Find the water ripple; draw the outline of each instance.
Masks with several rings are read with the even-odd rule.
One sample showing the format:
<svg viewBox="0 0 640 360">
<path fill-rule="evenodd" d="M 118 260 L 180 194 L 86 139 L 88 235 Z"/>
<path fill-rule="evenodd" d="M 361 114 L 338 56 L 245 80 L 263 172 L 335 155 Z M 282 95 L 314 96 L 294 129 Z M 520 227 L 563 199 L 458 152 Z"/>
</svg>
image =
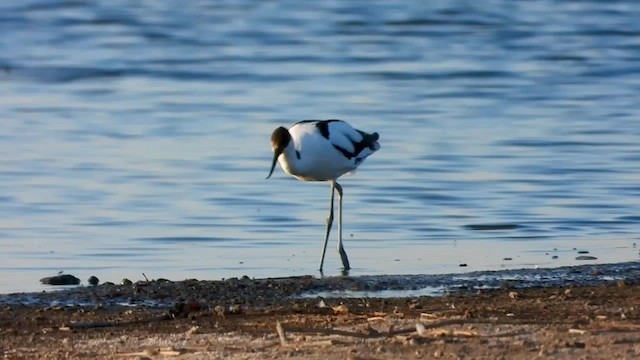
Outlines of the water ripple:
<svg viewBox="0 0 640 360">
<path fill-rule="evenodd" d="M 264 180 L 272 157 L 269 137 L 274 128 L 307 118 L 344 118 L 363 130 L 379 132 L 382 148 L 352 175 L 340 179 L 344 189 L 343 235 L 356 275 L 423 272 L 436 273 L 575 264 L 575 256 L 545 254 L 552 249 L 585 248 L 601 262 L 635 261 L 640 190 L 639 53 L 635 39 L 640 32 L 638 7 L 630 0 L 610 2 L 422 2 L 355 1 L 343 2 L 126 2 L 27 0 L 0 3 L 0 31 L 12 35 L 0 38 L 0 113 L 3 129 L 0 139 L 0 246 L 4 253 L 0 290 L 21 287 L 36 290 L 43 272 L 77 269 L 82 278 L 94 275 L 114 281 L 144 271 L 162 277 L 284 276 L 314 272 L 324 234 L 329 195 L 327 185 L 295 181 L 278 170 L 270 180 Z M 326 270 L 339 274 L 339 261 L 330 250 Z M 338 231 L 336 219 L 329 246 L 334 247 Z"/>
</svg>

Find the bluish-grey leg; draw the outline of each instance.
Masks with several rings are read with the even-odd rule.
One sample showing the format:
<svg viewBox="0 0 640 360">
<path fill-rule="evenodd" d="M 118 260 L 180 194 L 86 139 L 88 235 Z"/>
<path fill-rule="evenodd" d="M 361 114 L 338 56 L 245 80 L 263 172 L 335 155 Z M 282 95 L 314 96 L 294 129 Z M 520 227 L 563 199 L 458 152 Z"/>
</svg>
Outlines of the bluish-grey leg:
<svg viewBox="0 0 640 360">
<path fill-rule="evenodd" d="M 333 220 L 334 197 L 335 187 L 337 183 L 333 180 L 331 183 L 330 207 L 330 211 L 326 221 L 327 221 L 324 244 L 322 252 L 319 270 L 322 274 L 324 260 L 326 252 L 328 241 Z"/>
<path fill-rule="evenodd" d="M 335 187 L 338 193 L 339 199 L 339 232 L 338 251 L 340 255 L 343 266 L 343 270 L 349 270 L 350 266 L 348 258 L 343 246 L 342 235 L 342 198 L 343 193 L 341 185 L 336 182 Z"/>
</svg>

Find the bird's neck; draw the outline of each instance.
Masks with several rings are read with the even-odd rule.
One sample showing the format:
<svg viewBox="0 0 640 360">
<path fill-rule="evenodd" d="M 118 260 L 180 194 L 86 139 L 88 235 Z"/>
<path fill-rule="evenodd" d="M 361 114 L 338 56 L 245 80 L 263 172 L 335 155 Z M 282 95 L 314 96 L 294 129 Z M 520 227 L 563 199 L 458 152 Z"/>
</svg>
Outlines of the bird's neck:
<svg viewBox="0 0 640 360">
<path fill-rule="evenodd" d="M 279 162 L 284 171 L 294 176 L 298 174 L 300 170 L 300 156 L 298 151 L 297 151 L 293 142 L 290 142 L 279 157 Z"/>
</svg>

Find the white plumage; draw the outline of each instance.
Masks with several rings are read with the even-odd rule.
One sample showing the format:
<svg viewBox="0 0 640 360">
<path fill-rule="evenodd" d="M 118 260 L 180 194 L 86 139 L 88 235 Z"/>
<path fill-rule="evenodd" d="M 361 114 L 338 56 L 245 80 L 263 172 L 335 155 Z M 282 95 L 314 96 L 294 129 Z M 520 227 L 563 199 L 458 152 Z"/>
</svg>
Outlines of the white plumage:
<svg viewBox="0 0 640 360">
<path fill-rule="evenodd" d="M 288 129 L 281 127 L 274 130 L 272 134 L 272 148 L 274 155 L 268 178 L 272 175 L 277 161 L 285 172 L 303 181 L 331 181 L 331 197 L 330 212 L 328 218 L 324 245 L 319 269 L 322 271 L 323 263 L 328 239 L 333 219 L 333 208 L 334 190 L 337 190 L 339 197 L 339 237 L 338 248 L 345 270 L 351 268 L 342 244 L 342 187 L 336 181 L 340 176 L 353 171 L 369 156 L 381 148 L 377 141 L 379 137 L 377 133 L 369 134 L 354 128 L 346 122 L 339 120 L 305 120 L 297 123 Z"/>
</svg>

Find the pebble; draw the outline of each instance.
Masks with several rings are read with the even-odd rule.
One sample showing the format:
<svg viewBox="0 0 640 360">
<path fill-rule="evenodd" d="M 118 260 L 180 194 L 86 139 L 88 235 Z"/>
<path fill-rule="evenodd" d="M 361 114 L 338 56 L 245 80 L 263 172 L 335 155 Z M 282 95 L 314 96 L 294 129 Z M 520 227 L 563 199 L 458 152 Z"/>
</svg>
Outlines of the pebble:
<svg viewBox="0 0 640 360">
<path fill-rule="evenodd" d="M 54 276 L 50 277 L 47 277 L 40 279 L 40 283 L 48 285 L 77 285 L 81 283 L 80 279 L 72 275 L 68 274 L 63 274 Z"/>
<path fill-rule="evenodd" d="M 586 343 L 580 341 L 576 341 L 573 343 L 573 347 L 578 348 L 580 348 L 581 349 L 586 347 Z"/>
<path fill-rule="evenodd" d="M 336 315 L 345 315 L 349 314 L 350 310 L 349 309 L 346 305 L 342 304 L 339 305 L 335 307 L 332 307 L 333 313 Z"/>
<path fill-rule="evenodd" d="M 586 255 L 576 256 L 575 260 L 597 260 L 597 257 Z"/>
<path fill-rule="evenodd" d="M 199 326 L 194 326 L 187 330 L 185 334 L 188 336 L 190 336 L 194 334 L 199 334 L 201 333 L 200 328 Z"/>
<path fill-rule="evenodd" d="M 567 288 L 569 289 L 565 289 L 564 294 L 564 295 L 568 297 L 569 296 L 570 296 L 572 292 L 571 289 Z"/>
</svg>

